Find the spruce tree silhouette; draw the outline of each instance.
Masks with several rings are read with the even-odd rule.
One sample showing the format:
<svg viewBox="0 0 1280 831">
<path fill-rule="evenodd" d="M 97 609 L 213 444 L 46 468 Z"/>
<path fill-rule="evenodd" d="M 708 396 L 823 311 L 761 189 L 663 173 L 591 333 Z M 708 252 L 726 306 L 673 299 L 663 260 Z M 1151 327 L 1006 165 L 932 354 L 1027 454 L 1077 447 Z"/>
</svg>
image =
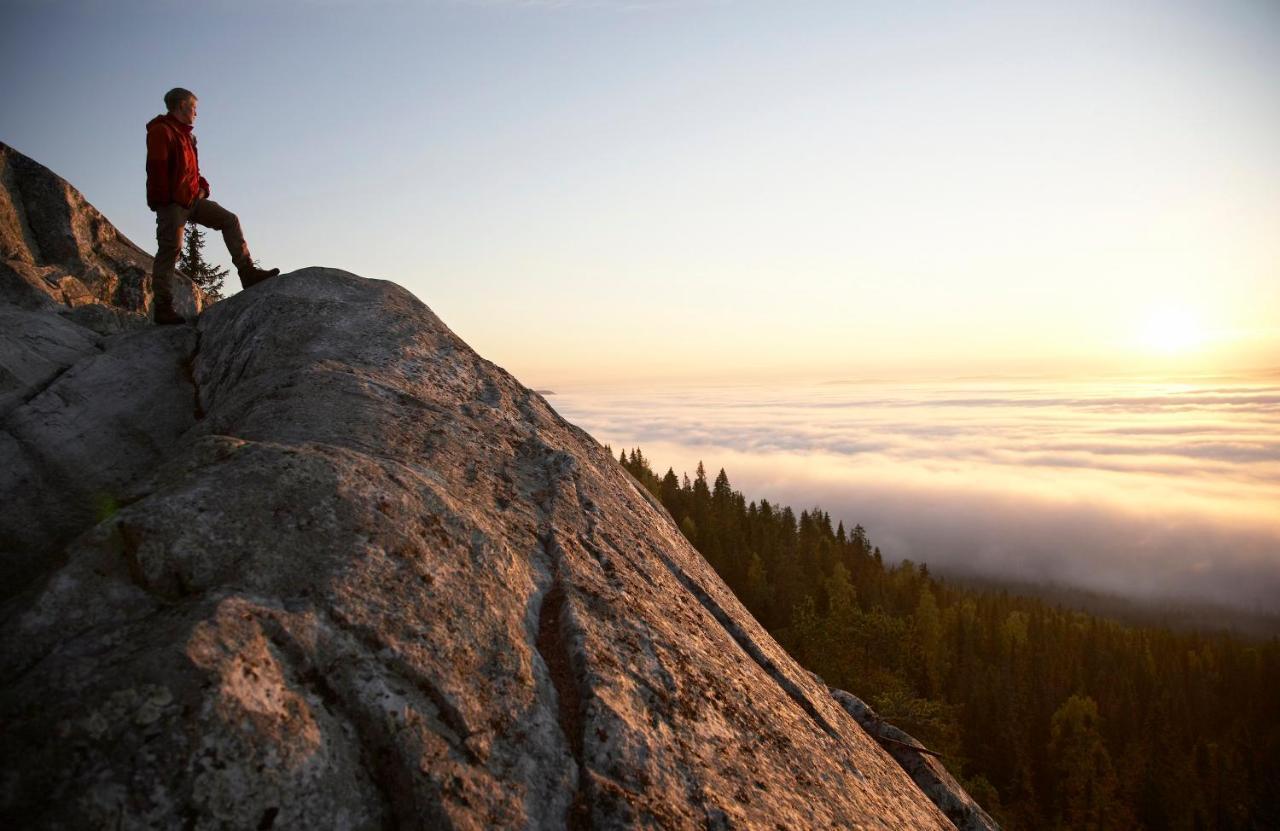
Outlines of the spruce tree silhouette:
<svg viewBox="0 0 1280 831">
<path fill-rule="evenodd" d="M 190 222 L 186 229 L 184 244 L 179 263 L 181 270 L 215 302 L 223 299 L 223 290 L 224 280 L 228 273 L 228 269 L 216 266 L 204 259 L 205 233 L 196 225 Z"/>
</svg>

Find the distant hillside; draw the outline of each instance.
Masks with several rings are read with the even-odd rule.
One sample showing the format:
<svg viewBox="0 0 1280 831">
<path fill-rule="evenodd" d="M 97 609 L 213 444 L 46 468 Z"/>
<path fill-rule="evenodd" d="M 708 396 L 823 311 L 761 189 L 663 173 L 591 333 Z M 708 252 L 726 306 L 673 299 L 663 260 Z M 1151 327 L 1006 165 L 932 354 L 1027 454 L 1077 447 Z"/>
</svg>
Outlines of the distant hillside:
<svg viewBox="0 0 1280 831">
<path fill-rule="evenodd" d="M 1265 639 L 1280 637 L 1280 615 L 1245 611 L 1237 608 L 1193 600 L 1163 600 L 1126 597 L 1057 584 L 1041 584 L 1023 581 L 1001 580 L 950 569 L 934 572 L 954 585 L 981 592 L 1004 593 L 1039 599 L 1062 608 L 1076 610 L 1134 625 L 1163 627 L 1182 632 L 1231 633 L 1250 638 Z"/>
</svg>

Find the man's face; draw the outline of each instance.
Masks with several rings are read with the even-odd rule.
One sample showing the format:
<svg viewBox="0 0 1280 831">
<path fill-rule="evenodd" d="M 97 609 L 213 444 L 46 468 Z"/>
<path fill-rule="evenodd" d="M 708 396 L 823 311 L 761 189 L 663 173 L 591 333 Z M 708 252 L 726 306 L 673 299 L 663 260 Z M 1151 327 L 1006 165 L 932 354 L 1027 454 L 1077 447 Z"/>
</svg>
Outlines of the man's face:
<svg viewBox="0 0 1280 831">
<path fill-rule="evenodd" d="M 184 100 L 172 113 L 181 122 L 188 125 L 193 125 L 196 119 L 198 101 L 195 97 Z"/>
</svg>

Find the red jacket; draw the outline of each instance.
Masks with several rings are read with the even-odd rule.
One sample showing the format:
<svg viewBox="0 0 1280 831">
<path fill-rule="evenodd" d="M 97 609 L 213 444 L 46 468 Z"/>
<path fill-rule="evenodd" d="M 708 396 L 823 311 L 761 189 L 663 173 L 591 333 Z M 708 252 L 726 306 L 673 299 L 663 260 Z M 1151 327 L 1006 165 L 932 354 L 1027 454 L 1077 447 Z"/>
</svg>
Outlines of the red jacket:
<svg viewBox="0 0 1280 831">
<path fill-rule="evenodd" d="M 166 114 L 155 117 L 147 125 L 147 202 L 152 211 L 175 202 L 185 208 L 190 208 L 196 198 L 209 195 L 209 184 L 199 173 L 197 148 L 193 128 L 170 115 Z"/>
</svg>

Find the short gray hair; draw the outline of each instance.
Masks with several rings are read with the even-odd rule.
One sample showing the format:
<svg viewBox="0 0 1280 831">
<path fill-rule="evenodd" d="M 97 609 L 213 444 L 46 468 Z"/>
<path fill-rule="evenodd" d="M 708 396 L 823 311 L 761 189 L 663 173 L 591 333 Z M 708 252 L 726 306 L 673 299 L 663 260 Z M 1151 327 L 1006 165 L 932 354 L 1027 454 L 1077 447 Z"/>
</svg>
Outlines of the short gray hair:
<svg viewBox="0 0 1280 831">
<path fill-rule="evenodd" d="M 194 93 L 184 88 L 176 87 L 167 92 L 164 96 L 164 100 L 167 110 L 171 111 L 177 109 L 184 102 L 189 99 L 195 99 L 196 97 Z"/>
</svg>

